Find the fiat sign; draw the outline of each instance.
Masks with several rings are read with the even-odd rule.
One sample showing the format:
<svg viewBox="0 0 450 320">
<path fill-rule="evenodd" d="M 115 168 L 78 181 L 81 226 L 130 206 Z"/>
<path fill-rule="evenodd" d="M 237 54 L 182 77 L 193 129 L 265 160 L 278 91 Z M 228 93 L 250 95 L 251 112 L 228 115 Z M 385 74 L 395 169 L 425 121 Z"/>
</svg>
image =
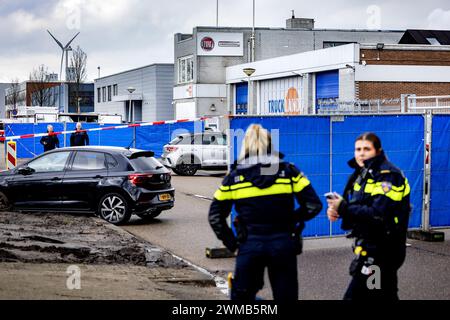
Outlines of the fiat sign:
<svg viewBox="0 0 450 320">
<path fill-rule="evenodd" d="M 206 51 L 207 52 L 212 51 L 214 48 L 215 44 L 214 40 L 210 37 L 203 37 L 203 39 L 201 41 L 201 46 L 202 50 Z"/>
<path fill-rule="evenodd" d="M 243 56 L 243 33 L 210 32 L 199 32 L 197 35 L 197 55 L 202 56 Z"/>
</svg>

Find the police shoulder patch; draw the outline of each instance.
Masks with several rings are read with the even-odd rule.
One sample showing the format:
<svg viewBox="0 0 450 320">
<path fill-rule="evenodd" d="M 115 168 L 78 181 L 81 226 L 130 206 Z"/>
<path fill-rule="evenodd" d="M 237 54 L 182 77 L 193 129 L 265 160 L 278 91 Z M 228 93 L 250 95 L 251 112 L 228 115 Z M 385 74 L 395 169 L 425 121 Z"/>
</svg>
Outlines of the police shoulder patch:
<svg viewBox="0 0 450 320">
<path fill-rule="evenodd" d="M 381 173 L 379 174 L 388 174 L 392 172 L 389 170 L 383 170 L 379 172 Z"/>
<path fill-rule="evenodd" d="M 388 182 L 382 182 L 381 186 L 384 193 L 387 193 L 392 190 L 392 183 Z"/>
</svg>

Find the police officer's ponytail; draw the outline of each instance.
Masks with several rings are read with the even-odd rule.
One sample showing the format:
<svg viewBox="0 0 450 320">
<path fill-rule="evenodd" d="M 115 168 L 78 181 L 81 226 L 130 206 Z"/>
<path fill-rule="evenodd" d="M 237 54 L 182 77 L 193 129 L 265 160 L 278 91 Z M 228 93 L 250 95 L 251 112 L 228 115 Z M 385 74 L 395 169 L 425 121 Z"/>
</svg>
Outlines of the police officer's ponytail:
<svg viewBox="0 0 450 320">
<path fill-rule="evenodd" d="M 270 133 L 259 124 L 252 124 L 246 131 L 240 155 L 239 160 L 240 161 L 252 156 L 264 156 L 272 153 L 272 141 Z"/>
<path fill-rule="evenodd" d="M 383 151 L 381 141 L 379 137 L 374 133 L 370 132 L 367 132 L 362 134 L 354 141 L 370 141 L 373 145 L 377 153 L 378 154 L 379 154 Z"/>
</svg>

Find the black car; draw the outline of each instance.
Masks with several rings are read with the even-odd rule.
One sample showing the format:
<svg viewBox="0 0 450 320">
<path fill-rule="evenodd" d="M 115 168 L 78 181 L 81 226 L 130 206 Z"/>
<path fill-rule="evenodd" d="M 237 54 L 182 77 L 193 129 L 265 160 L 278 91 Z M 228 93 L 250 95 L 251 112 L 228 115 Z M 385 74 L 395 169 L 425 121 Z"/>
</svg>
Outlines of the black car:
<svg viewBox="0 0 450 320">
<path fill-rule="evenodd" d="M 163 210 L 171 209 L 174 205 L 174 188 L 172 188 L 170 171 L 154 158 L 154 152 L 148 151 L 111 147 L 75 147 L 54 150 L 46 153 L 14 169 L 0 173 L 0 210 L 14 209 L 21 211 L 48 211 L 93 212 L 112 224 L 122 224 L 128 221 L 133 213 L 144 219 L 152 219 L 159 215 Z"/>
</svg>

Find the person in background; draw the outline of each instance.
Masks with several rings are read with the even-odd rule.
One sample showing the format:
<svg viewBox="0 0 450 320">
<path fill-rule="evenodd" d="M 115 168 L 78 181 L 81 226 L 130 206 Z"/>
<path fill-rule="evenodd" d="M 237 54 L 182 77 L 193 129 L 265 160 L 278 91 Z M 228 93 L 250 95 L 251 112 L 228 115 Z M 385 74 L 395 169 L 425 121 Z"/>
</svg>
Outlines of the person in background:
<svg viewBox="0 0 450 320">
<path fill-rule="evenodd" d="M 54 129 L 52 125 L 48 125 L 47 127 L 47 131 L 48 135 L 41 138 L 40 143 L 42 144 L 44 148 L 44 152 L 50 151 L 56 149 L 54 148 L 59 148 L 59 140 L 56 134 L 54 134 Z"/>
<path fill-rule="evenodd" d="M 89 144 L 89 137 L 86 131 L 82 129 L 82 125 L 79 121 L 76 125 L 76 132 L 72 133 L 70 139 L 70 145 L 71 147 L 82 146 L 88 146 Z"/>
</svg>

